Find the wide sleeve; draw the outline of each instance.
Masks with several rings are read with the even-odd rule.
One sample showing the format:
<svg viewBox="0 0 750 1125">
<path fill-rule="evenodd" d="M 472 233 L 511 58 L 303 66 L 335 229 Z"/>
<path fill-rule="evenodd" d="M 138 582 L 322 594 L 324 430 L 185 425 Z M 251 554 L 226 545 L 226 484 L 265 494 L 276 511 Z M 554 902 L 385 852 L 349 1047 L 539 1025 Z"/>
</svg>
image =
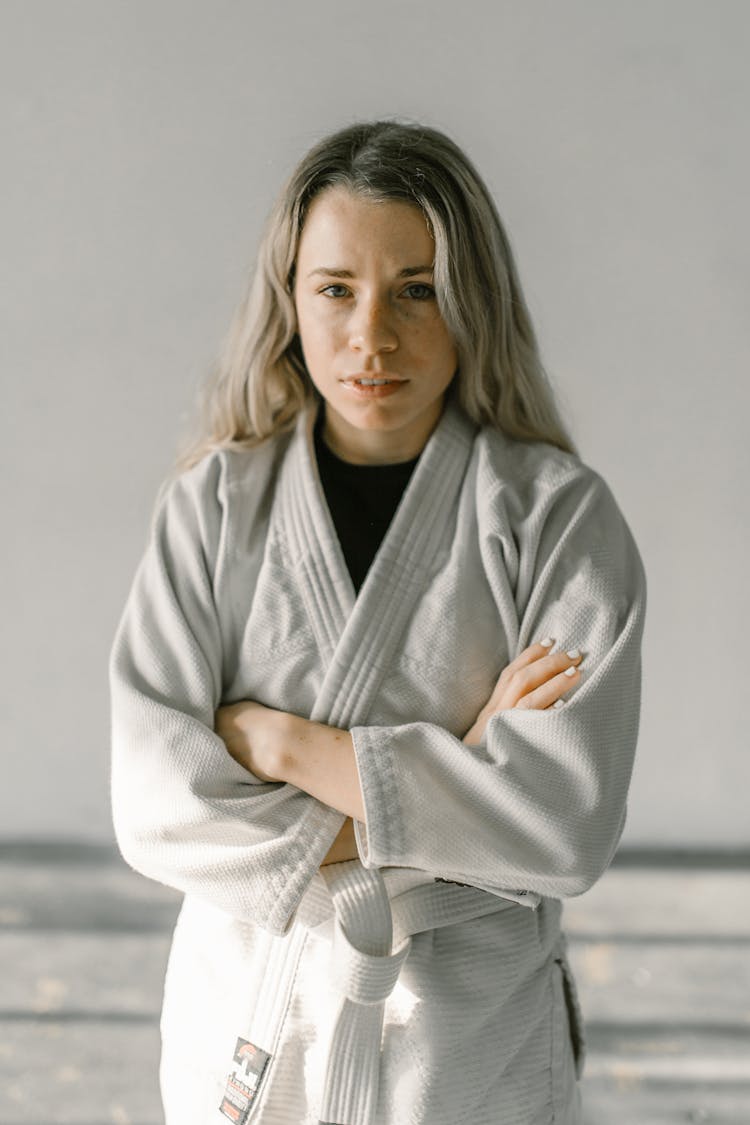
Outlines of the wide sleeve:
<svg viewBox="0 0 750 1125">
<path fill-rule="evenodd" d="M 579 647 L 584 654 L 583 675 L 560 709 L 509 709 L 490 718 L 482 744 L 470 747 L 448 731 L 428 722 L 354 728 L 352 733 L 365 806 L 365 822 L 356 824 L 358 845 L 365 866 L 404 865 L 493 891 L 516 888 L 558 898 L 584 893 L 608 867 L 622 832 L 639 725 L 642 635 L 646 602 L 646 576 L 635 541 L 605 481 L 584 465 L 541 505 L 543 511 L 513 528 L 512 540 L 518 547 L 517 593 L 518 653 L 546 634 L 556 639 L 558 648 Z M 456 670 L 460 676 L 461 654 L 456 652 Z"/>
<path fill-rule="evenodd" d="M 140 562 L 114 639 L 109 662 L 111 713 L 111 797 L 115 834 L 122 855 L 133 868 L 152 879 L 203 898 L 232 915 L 278 933 L 284 932 L 298 903 L 342 823 L 342 815 L 290 785 L 264 783 L 234 761 L 214 729 L 214 716 L 222 698 L 222 635 L 215 597 L 215 576 L 229 531 L 225 464 L 220 454 L 213 454 L 171 483 L 158 507 L 145 553 Z"/>
</svg>

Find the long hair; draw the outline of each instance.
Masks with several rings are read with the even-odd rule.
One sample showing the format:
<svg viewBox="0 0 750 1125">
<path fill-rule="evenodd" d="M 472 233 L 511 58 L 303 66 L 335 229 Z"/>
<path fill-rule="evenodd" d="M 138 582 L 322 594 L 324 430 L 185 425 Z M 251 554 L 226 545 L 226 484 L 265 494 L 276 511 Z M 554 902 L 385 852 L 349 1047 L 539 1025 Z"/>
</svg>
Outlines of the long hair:
<svg viewBox="0 0 750 1125">
<path fill-rule="evenodd" d="M 302 158 L 282 189 L 267 220 L 247 292 L 237 310 L 222 353 L 199 392 L 194 427 L 177 458 L 176 472 L 186 469 L 218 447 L 247 448 L 292 426 L 298 413 L 317 394 L 307 371 L 296 326 L 293 285 L 299 239 L 311 201 L 326 188 L 341 186 L 372 199 L 409 201 L 421 209 L 435 243 L 434 279 L 438 308 L 456 344 L 458 367 L 453 390 L 466 413 L 478 424 L 496 427 L 518 440 L 542 440 L 569 452 L 577 452 L 560 417 L 540 355 L 509 242 L 490 192 L 469 159 L 449 137 L 432 127 L 389 120 L 355 123 L 322 139 Z"/>
</svg>

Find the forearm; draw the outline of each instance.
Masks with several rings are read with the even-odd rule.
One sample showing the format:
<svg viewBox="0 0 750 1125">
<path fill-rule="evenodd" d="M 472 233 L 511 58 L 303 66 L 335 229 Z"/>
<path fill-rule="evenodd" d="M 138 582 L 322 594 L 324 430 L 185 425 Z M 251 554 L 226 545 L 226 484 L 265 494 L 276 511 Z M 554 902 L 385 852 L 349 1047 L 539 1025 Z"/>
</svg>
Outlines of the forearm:
<svg viewBox="0 0 750 1125">
<path fill-rule="evenodd" d="M 365 814 L 352 738 L 348 731 L 313 722 L 290 715 L 284 724 L 277 751 L 277 768 L 280 779 L 293 785 L 347 816 L 363 821 Z"/>
<path fill-rule="evenodd" d="M 276 754 L 277 761 L 276 770 L 280 779 L 289 783 L 336 809 L 347 814 L 347 818 L 321 864 L 323 866 L 358 858 L 359 854 L 354 833 L 353 815 L 364 821 L 364 809 L 352 739 L 348 732 L 309 721 L 287 714 L 280 722 Z"/>
<path fill-rule="evenodd" d="M 364 807 L 352 739 L 349 732 L 266 707 L 251 700 L 220 707 L 216 715 L 216 730 L 233 758 L 260 781 L 288 783 L 347 816 L 364 820 Z"/>
</svg>

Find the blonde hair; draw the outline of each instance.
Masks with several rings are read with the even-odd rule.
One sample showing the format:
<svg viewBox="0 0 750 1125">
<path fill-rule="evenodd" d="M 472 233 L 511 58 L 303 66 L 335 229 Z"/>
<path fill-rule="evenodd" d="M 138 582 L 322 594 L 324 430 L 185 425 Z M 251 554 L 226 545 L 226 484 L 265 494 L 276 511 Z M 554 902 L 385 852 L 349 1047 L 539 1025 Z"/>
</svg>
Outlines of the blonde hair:
<svg viewBox="0 0 750 1125">
<path fill-rule="evenodd" d="M 466 413 L 478 424 L 492 426 L 519 440 L 542 440 L 569 452 L 577 452 L 560 418 L 540 355 L 509 242 L 490 193 L 469 159 L 449 137 L 432 127 L 389 120 L 355 123 L 322 139 L 302 158 L 282 189 L 267 220 L 248 290 L 237 310 L 222 353 L 199 392 L 194 427 L 177 458 L 176 471 L 186 470 L 215 448 L 247 448 L 292 426 L 300 410 L 317 394 L 308 376 L 297 331 L 293 292 L 295 264 L 301 231 L 312 199 L 327 188 L 341 186 L 379 201 L 392 199 L 411 202 L 421 209 L 435 242 L 434 282 L 439 310 L 454 339 L 459 359 L 454 392 Z"/>
</svg>

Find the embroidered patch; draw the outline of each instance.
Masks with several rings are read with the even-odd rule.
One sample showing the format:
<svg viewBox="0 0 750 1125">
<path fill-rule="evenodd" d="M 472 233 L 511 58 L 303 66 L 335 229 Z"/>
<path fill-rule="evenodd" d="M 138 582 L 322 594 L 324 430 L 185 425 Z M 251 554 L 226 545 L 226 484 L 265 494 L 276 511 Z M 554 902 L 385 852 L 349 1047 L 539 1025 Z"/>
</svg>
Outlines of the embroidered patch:
<svg viewBox="0 0 750 1125">
<path fill-rule="evenodd" d="M 219 1107 L 221 1113 L 236 1125 L 245 1125 L 271 1056 L 266 1052 L 244 1039 L 238 1038 L 233 1061 L 233 1066 L 227 1078 L 226 1087 L 221 1105 Z"/>
</svg>

